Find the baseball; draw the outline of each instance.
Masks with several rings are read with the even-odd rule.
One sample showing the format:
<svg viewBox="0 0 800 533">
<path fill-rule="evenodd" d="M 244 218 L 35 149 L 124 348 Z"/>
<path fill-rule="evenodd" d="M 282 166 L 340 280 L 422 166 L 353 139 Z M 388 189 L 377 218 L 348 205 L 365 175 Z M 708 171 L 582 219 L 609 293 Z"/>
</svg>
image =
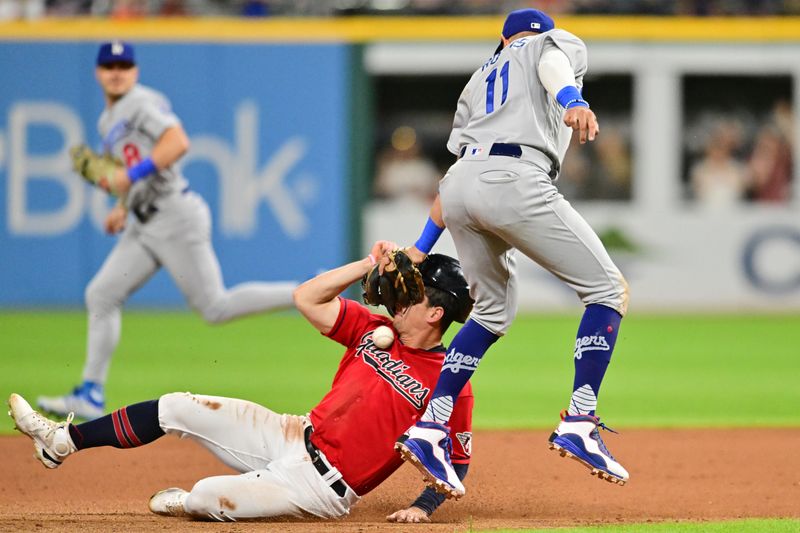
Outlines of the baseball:
<svg viewBox="0 0 800 533">
<path fill-rule="evenodd" d="M 389 327 L 385 326 L 378 326 L 374 331 L 372 335 L 373 342 L 377 347 L 381 349 L 385 349 L 389 347 L 393 343 L 394 339 L 394 333 Z"/>
</svg>

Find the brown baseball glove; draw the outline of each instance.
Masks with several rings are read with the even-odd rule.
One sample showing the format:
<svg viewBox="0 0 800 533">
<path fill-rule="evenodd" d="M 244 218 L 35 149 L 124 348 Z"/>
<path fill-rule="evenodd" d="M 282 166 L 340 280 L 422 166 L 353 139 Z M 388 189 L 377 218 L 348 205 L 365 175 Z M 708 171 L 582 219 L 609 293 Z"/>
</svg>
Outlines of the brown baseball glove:
<svg viewBox="0 0 800 533">
<path fill-rule="evenodd" d="M 125 169 L 124 164 L 118 159 L 107 153 L 101 155 L 96 153 L 85 144 L 81 144 L 71 147 L 70 153 L 73 169 L 92 185 L 98 186 L 102 178 L 105 178 L 109 188 L 109 192 L 115 196 L 119 196 L 119 191 L 115 190 L 115 181 L 114 177 L 118 169 Z"/>
<path fill-rule="evenodd" d="M 425 298 L 425 293 L 422 276 L 418 268 L 403 250 L 395 250 L 389 254 L 389 262 L 381 274 L 377 263 L 362 280 L 363 298 L 365 303 L 377 306 L 383 304 L 392 316 L 399 309 L 422 302 Z"/>
</svg>

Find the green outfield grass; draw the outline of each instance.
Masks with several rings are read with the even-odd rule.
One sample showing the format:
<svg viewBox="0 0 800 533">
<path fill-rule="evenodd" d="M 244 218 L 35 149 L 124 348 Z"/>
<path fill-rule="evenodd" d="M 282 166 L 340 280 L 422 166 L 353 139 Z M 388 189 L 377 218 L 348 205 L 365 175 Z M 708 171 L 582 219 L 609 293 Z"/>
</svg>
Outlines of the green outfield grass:
<svg viewBox="0 0 800 533">
<path fill-rule="evenodd" d="M 615 355 L 601 392 L 599 412 L 612 427 L 800 426 L 800 389 L 795 382 L 800 370 L 800 316 L 652 316 L 634 315 L 624 321 Z M 169 391 L 181 390 L 247 398 L 279 411 L 302 413 L 311 408 L 328 389 L 343 349 L 318 334 L 295 313 L 274 314 L 211 327 L 190 313 L 129 311 L 124 316 L 122 341 L 114 360 L 107 388 L 109 408 L 152 398 Z M 579 316 L 520 316 L 508 336 L 493 347 L 474 380 L 476 393 L 475 426 L 481 428 L 552 427 L 569 398 L 572 376 L 572 346 Z M 33 400 L 36 395 L 62 393 L 78 382 L 83 362 L 86 317 L 83 312 L 0 312 L 0 394 L 18 392 Z M 0 416 L 0 434 L 11 431 L 10 419 Z"/>
<path fill-rule="evenodd" d="M 672 522 L 652 524 L 635 524 L 620 526 L 609 526 L 524 530 L 512 530 L 517 533 L 636 533 L 640 532 L 647 533 L 794 533 L 800 530 L 800 520 L 792 519 L 750 519 L 721 522 Z M 491 530 L 495 533 L 511 533 L 511 530 Z"/>
</svg>

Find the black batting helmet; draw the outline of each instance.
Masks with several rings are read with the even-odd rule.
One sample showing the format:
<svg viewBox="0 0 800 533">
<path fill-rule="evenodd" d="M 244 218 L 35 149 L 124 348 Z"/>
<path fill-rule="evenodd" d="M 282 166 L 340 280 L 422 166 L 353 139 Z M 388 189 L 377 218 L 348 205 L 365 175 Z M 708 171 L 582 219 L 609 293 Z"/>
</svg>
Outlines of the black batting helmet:
<svg viewBox="0 0 800 533">
<path fill-rule="evenodd" d="M 466 321 L 472 309 L 474 302 L 469 293 L 469 286 L 458 260 L 443 254 L 431 254 L 418 266 L 425 286 L 438 289 L 454 297 L 453 319 L 462 323 Z"/>
</svg>

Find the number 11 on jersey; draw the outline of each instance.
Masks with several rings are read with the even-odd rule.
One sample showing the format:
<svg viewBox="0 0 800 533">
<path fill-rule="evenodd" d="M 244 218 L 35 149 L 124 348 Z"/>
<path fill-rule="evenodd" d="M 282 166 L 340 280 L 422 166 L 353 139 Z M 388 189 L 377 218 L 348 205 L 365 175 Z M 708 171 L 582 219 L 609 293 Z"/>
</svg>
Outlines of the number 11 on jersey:
<svg viewBox="0 0 800 533">
<path fill-rule="evenodd" d="M 494 68 L 485 81 L 487 86 L 486 95 L 486 114 L 488 115 L 494 111 L 494 100 L 495 84 L 497 76 L 497 68 Z M 502 82 L 502 93 L 500 107 L 504 104 L 507 98 L 509 79 L 509 62 L 507 61 L 501 69 L 500 74 Z"/>
</svg>

